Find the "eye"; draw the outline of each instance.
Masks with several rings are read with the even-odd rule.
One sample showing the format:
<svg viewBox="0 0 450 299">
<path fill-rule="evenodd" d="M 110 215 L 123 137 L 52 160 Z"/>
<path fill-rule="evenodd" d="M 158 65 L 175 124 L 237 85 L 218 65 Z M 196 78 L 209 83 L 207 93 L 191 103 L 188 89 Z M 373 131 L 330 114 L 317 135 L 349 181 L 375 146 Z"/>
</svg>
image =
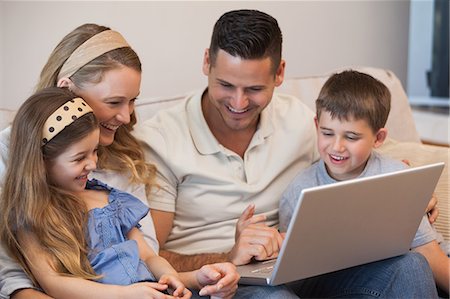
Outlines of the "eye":
<svg viewBox="0 0 450 299">
<path fill-rule="evenodd" d="M 356 141 L 360 139 L 360 137 L 356 135 L 347 135 L 346 138 L 351 141 Z"/>
<path fill-rule="evenodd" d="M 231 84 L 224 82 L 220 82 L 220 85 L 225 88 L 232 88 L 233 86 Z"/>
<path fill-rule="evenodd" d="M 329 131 L 321 131 L 321 134 L 324 136 L 333 136 L 334 135 L 333 132 Z"/>
<path fill-rule="evenodd" d="M 248 91 L 251 92 L 259 92 L 263 90 L 263 87 L 256 86 L 258 87 L 252 87 L 248 88 Z"/>
<path fill-rule="evenodd" d="M 75 157 L 74 162 L 80 162 L 84 160 L 85 158 L 85 156 L 80 156 L 76 158 Z"/>
</svg>

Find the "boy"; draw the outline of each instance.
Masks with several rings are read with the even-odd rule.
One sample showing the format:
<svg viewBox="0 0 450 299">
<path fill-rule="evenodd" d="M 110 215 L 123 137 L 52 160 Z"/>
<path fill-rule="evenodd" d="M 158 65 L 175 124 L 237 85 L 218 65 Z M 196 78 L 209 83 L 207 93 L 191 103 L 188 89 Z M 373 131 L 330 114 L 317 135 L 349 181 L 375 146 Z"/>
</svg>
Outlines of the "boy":
<svg viewBox="0 0 450 299">
<path fill-rule="evenodd" d="M 381 146 L 386 139 L 387 133 L 385 126 L 390 109 L 390 92 L 384 84 L 369 75 L 350 70 L 337 74 L 332 75 L 323 86 L 316 102 L 316 116 L 315 120 L 318 136 L 318 148 L 321 159 L 310 167 L 299 173 L 285 191 L 280 202 L 279 214 L 280 220 L 280 231 L 286 231 L 299 193 L 305 188 L 332 183 L 339 181 L 368 176 L 404 169 L 406 165 L 401 162 L 383 156 L 373 150 Z M 411 246 L 414 250 L 424 255 L 431 267 L 437 285 L 446 292 L 449 293 L 449 282 L 450 260 L 441 249 L 436 240 L 436 233 L 425 216 L 421 223 Z"/>
</svg>

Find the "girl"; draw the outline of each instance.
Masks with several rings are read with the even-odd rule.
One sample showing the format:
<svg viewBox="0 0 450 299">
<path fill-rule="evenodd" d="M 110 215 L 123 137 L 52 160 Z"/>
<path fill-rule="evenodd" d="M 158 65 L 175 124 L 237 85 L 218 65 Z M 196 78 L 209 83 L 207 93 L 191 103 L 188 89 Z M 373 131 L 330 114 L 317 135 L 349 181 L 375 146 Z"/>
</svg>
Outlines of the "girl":
<svg viewBox="0 0 450 299">
<path fill-rule="evenodd" d="M 77 295 L 86 298 L 112 298 L 119 295 L 129 298 L 149 298 L 170 287 L 173 297 L 190 298 L 191 292 L 184 286 L 176 272 L 167 261 L 155 254 L 143 239 L 138 223 L 148 212 L 148 208 L 139 200 L 130 194 L 111 188 L 97 180 L 88 180 L 89 173 L 96 168 L 99 133 L 98 123 L 91 109 L 84 101 L 67 90 L 55 87 L 43 90 L 30 97 L 19 110 L 12 126 L 9 163 L 7 170 L 1 204 L 4 215 L 1 221 L 1 237 L 9 253 L 17 259 L 29 275 L 50 295 L 56 298 L 69 298 Z M 98 293 L 84 287 L 88 280 L 96 280 L 104 283 L 129 286 L 118 288 L 97 288 Z M 143 281 L 154 281 L 156 276 L 159 282 L 142 283 L 137 286 L 131 284 Z"/>
<path fill-rule="evenodd" d="M 87 102 L 100 123 L 98 159 L 98 169 L 92 172 L 91 176 L 119 189 L 125 190 L 146 203 L 146 191 L 151 187 L 155 171 L 155 167 L 145 161 L 142 149 L 131 133 L 136 120 L 134 110 L 134 102 L 140 91 L 141 65 L 139 58 L 123 37 L 118 32 L 106 27 L 93 24 L 84 24 L 67 34 L 54 49 L 42 71 L 36 90 L 52 86 L 67 87 Z M 192 275 L 182 276 L 186 285 L 191 288 L 203 288 L 207 294 L 226 297 L 233 295 L 236 287 L 238 276 L 234 266 L 228 263 L 211 264 Z M 23 298 L 49 298 L 44 294 L 36 291 L 33 284 L 18 266 L 0 250 L 0 257 L 2 261 L 0 265 L 0 297 Z M 4 180 L 5 165 L 10 163 L 7 152 L 9 148 L 10 128 L 0 132 L 0 182 Z M 144 238 L 156 253 L 158 246 L 151 217 L 147 215 L 141 221 Z"/>
</svg>

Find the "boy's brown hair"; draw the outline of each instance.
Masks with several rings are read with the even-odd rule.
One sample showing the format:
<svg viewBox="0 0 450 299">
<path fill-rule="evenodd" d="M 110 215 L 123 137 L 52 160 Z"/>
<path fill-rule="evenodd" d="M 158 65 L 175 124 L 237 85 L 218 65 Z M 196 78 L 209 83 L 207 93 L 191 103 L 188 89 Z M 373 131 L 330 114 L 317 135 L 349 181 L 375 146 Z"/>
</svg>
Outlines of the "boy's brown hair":
<svg viewBox="0 0 450 299">
<path fill-rule="evenodd" d="M 348 120 L 352 118 L 355 120 L 366 120 L 374 133 L 385 126 L 390 109 L 391 94 L 387 87 L 383 83 L 369 75 L 352 70 L 348 70 L 343 72 L 334 74 L 327 80 L 322 88 L 316 101 L 316 115 L 319 120 L 322 111 L 330 112 L 332 118 L 337 118 L 340 120 Z"/>
</svg>

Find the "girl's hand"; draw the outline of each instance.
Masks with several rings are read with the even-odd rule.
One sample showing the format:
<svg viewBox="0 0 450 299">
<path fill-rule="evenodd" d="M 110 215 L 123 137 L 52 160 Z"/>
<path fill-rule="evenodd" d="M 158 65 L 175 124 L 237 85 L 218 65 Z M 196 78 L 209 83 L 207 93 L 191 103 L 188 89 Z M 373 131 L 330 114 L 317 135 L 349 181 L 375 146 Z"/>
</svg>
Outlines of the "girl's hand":
<svg viewBox="0 0 450 299">
<path fill-rule="evenodd" d="M 210 295 L 211 297 L 224 298 L 232 298 L 234 295 L 237 289 L 240 276 L 236 270 L 236 267 L 231 263 L 219 263 L 207 265 L 203 266 L 201 269 L 197 270 L 196 277 L 198 282 L 201 287 L 199 294 L 201 296 Z"/>
<path fill-rule="evenodd" d="M 159 282 L 160 284 L 164 284 L 169 286 L 170 289 L 173 289 L 172 295 L 175 297 L 180 298 L 187 299 L 191 298 L 192 294 L 190 290 L 185 287 L 185 286 L 180 280 L 178 276 L 171 274 L 165 274 L 160 277 Z"/>
<path fill-rule="evenodd" d="M 161 292 L 167 290 L 168 286 L 167 284 L 158 283 L 154 282 L 139 282 L 141 283 L 136 283 L 129 285 L 121 287 L 122 292 L 120 292 L 119 298 L 125 298 L 123 299 L 129 298 L 152 299 L 174 299 L 175 297 L 165 294 Z"/>
</svg>

